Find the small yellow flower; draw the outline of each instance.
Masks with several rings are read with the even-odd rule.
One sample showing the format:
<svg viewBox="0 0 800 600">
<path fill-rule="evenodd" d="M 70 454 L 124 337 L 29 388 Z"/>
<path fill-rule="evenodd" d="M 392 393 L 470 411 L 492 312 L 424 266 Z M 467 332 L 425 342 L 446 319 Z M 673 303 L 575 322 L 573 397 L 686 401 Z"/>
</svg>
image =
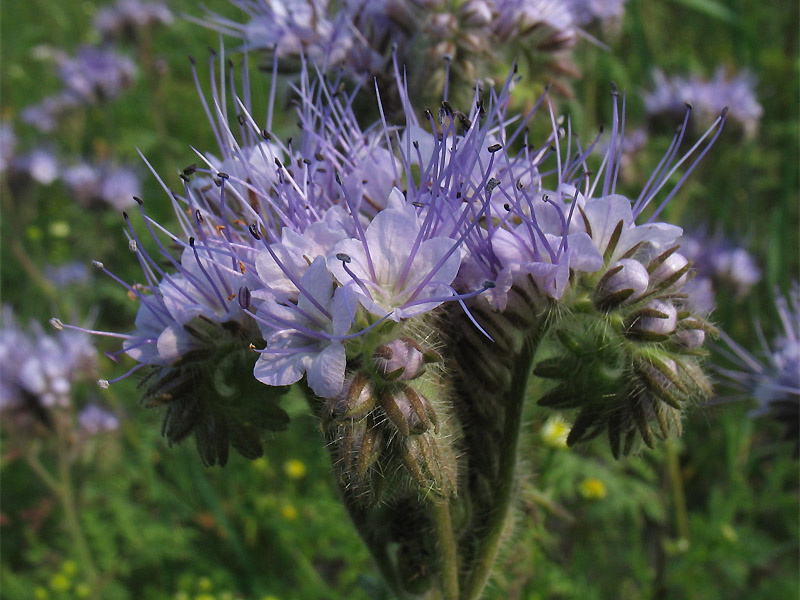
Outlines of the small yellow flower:
<svg viewBox="0 0 800 600">
<path fill-rule="evenodd" d="M 603 482 L 595 478 L 585 478 L 580 485 L 580 493 L 584 498 L 592 500 L 600 500 L 606 497 L 607 491 Z"/>
<path fill-rule="evenodd" d="M 731 543 L 734 543 L 738 541 L 738 535 L 735 529 L 729 524 L 725 524 L 720 527 L 721 534 L 725 540 Z"/>
<path fill-rule="evenodd" d="M 266 458 L 261 457 L 252 461 L 252 466 L 257 470 L 264 473 L 268 468 L 269 464 Z"/>
<path fill-rule="evenodd" d="M 569 424 L 559 415 L 555 415 L 547 420 L 542 427 L 540 434 L 545 444 L 554 448 L 567 448 L 567 438 L 571 430 Z"/>
<path fill-rule="evenodd" d="M 284 468 L 286 474 L 289 478 L 297 480 L 302 478 L 306 476 L 307 469 L 305 465 L 302 461 L 295 459 L 291 459 L 285 463 Z"/>
<path fill-rule="evenodd" d="M 69 590 L 71 586 L 71 582 L 69 578 L 64 575 L 59 573 L 53 576 L 50 580 L 49 585 L 52 590 L 58 592 L 64 592 Z"/>
<path fill-rule="evenodd" d="M 175 594 L 174 599 L 175 600 L 190 600 L 190 597 L 188 593 L 184 591 L 180 591 Z"/>
<path fill-rule="evenodd" d="M 35 600 L 47 600 L 49 597 L 49 593 L 47 589 L 40 586 L 35 588 L 34 592 L 34 596 Z"/>
<path fill-rule="evenodd" d="M 288 504 L 283 506 L 281 513 L 284 519 L 289 521 L 293 521 L 297 519 L 299 515 L 298 510 L 292 505 Z"/>
<path fill-rule="evenodd" d="M 77 585 L 75 589 L 75 593 L 78 598 L 88 598 L 91 593 L 91 589 L 88 584 L 82 583 Z"/>
<path fill-rule="evenodd" d="M 213 588 L 213 584 L 211 580 L 207 577 L 201 577 L 198 581 L 197 586 L 199 591 L 208 592 Z"/>
<path fill-rule="evenodd" d="M 78 570 L 78 567 L 76 562 L 72 560 L 68 560 L 63 563 L 62 568 L 62 573 L 68 576 L 71 576 L 76 574 Z"/>
<path fill-rule="evenodd" d="M 216 600 L 215 596 L 213 594 L 207 593 L 201 593 L 194 596 L 194 600 Z"/>
<path fill-rule="evenodd" d="M 261 600 L 279 600 L 279 598 L 273 595 L 266 595 L 268 596 L 264 596 Z"/>
<path fill-rule="evenodd" d="M 67 237 L 70 233 L 70 228 L 69 224 L 65 221 L 54 221 L 49 224 L 48 228 L 50 235 L 56 238 L 63 238 Z"/>
</svg>

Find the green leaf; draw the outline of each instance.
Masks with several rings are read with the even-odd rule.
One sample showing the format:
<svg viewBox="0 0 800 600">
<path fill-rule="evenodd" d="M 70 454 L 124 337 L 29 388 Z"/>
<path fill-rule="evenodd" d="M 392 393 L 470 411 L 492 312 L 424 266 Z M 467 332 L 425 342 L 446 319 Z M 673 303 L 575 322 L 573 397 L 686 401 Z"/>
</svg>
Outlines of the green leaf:
<svg viewBox="0 0 800 600">
<path fill-rule="evenodd" d="M 722 4 L 714 0 L 671 0 L 674 2 L 692 10 L 696 11 L 716 19 L 731 23 L 735 23 L 739 20 L 734 12 Z"/>
</svg>

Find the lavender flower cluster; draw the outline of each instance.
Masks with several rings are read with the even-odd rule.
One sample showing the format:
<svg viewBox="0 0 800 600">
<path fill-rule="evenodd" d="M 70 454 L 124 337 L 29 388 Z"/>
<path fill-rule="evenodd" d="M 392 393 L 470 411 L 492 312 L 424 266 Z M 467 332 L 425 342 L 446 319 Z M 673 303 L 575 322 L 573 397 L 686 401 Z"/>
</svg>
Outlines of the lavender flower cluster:
<svg viewBox="0 0 800 600">
<path fill-rule="evenodd" d="M 698 119 L 704 123 L 712 122 L 721 105 L 730 106 L 729 119 L 739 124 L 747 137 L 755 136 L 763 110 L 755 94 L 755 78 L 751 73 L 744 71 L 731 76 L 726 75 L 725 68 L 719 68 L 711 79 L 704 79 L 695 75 L 685 77 L 677 75 L 669 78 L 660 70 L 656 70 L 653 75 L 655 87 L 644 95 L 645 106 L 648 113 L 656 118 L 668 115 L 681 115 L 686 102 L 690 102 L 697 112 Z"/>
<path fill-rule="evenodd" d="M 324 0 L 295 0 L 288 2 L 269 0 L 230 0 L 248 16 L 244 24 L 212 13 L 197 22 L 242 39 L 246 49 L 274 50 L 285 70 L 295 71 L 302 56 L 328 69 L 344 68 L 354 80 L 378 78 L 385 94 L 391 83 L 391 60 L 394 52 L 416 88 L 436 81 L 431 98 L 440 92 L 444 84 L 441 66 L 446 59 L 453 67 L 450 77 L 470 85 L 477 77 L 489 78 L 506 49 L 538 66 L 536 72 L 544 68 L 566 94 L 569 89 L 560 76 L 577 74 L 567 52 L 581 35 L 580 27 L 594 21 L 621 17 L 625 0 L 604 1 L 510 0 L 472 0 L 456 4 L 434 0 L 349 0 L 335 4 Z"/>
<path fill-rule="evenodd" d="M 67 413 L 75 409 L 73 396 L 76 383 L 89 380 L 97 373 L 97 353 L 89 335 L 75 330 L 62 332 L 56 336 L 47 335 L 39 323 L 33 323 L 27 332 L 18 325 L 10 307 L 4 307 L 0 332 L 0 409 L 6 428 L 28 431 L 53 427 L 56 412 Z M 93 434 L 116 429 L 119 421 L 110 411 L 96 404 L 90 404 L 82 409 L 79 418 L 80 425 L 87 434 Z"/>
<path fill-rule="evenodd" d="M 109 104 L 121 96 L 135 81 L 137 69 L 133 60 L 117 50 L 114 41 L 122 36 L 135 39 L 138 31 L 172 23 L 173 17 L 167 6 L 159 2 L 143 2 L 139 0 L 119 0 L 116 4 L 105 7 L 96 14 L 95 26 L 105 39 L 104 45 L 82 45 L 72 57 L 64 51 L 39 48 L 38 56 L 55 62 L 62 85 L 60 91 L 21 111 L 20 121 L 35 128 L 40 134 L 54 134 L 63 127 L 68 116 L 92 106 Z M 58 150 L 51 145 L 41 145 L 28 152 L 16 153 L 17 136 L 11 123 L 5 122 L 0 127 L 0 172 L 8 175 L 15 184 L 31 181 L 40 185 L 49 185 L 61 179 L 73 197 L 82 205 L 105 204 L 117 209 L 131 206 L 133 196 L 141 194 L 140 180 L 136 170 L 105 159 L 98 161 L 60 156 Z"/>
</svg>

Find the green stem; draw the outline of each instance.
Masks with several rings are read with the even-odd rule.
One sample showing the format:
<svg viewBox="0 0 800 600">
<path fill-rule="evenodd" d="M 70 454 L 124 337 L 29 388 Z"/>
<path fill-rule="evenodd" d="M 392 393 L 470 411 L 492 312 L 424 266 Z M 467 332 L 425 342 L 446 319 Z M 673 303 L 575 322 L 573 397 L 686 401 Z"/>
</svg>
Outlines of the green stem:
<svg viewBox="0 0 800 600">
<path fill-rule="evenodd" d="M 441 587 L 444 600 L 459 600 L 459 590 L 457 548 L 453 531 L 449 500 L 440 502 L 432 502 L 431 511 L 435 528 L 438 545 L 442 576 L 442 582 Z"/>
<path fill-rule="evenodd" d="M 96 597 L 98 590 L 98 572 L 80 522 L 71 475 L 70 452 L 68 437 L 68 430 L 69 424 L 65 423 L 60 419 L 56 419 L 56 426 L 58 441 L 57 468 L 60 496 L 64 512 L 65 523 L 73 539 L 76 550 L 86 573 L 90 589 Z"/>
<path fill-rule="evenodd" d="M 528 375 L 538 341 L 544 328 L 539 326 L 526 340 L 514 363 L 511 386 L 506 395 L 506 411 L 501 438 L 502 442 L 500 468 L 495 491 L 495 505 L 486 526 L 487 533 L 482 538 L 482 542 L 468 578 L 463 598 L 467 600 L 476 600 L 480 598 L 488 582 L 497 557 L 506 526 L 516 480 L 515 473 L 523 403 L 527 388 Z"/>
<path fill-rule="evenodd" d="M 673 497 L 673 501 L 676 518 L 676 522 L 679 538 L 688 541 L 690 536 L 689 523 L 684 489 L 679 464 L 678 450 L 675 439 L 668 439 L 666 446 L 667 463 Z"/>
</svg>

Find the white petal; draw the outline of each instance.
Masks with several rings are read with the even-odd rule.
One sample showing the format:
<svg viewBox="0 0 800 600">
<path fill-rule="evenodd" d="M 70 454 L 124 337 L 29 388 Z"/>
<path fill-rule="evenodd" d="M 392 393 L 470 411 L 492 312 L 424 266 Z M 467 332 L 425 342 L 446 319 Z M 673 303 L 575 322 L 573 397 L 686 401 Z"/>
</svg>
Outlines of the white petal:
<svg viewBox="0 0 800 600">
<path fill-rule="evenodd" d="M 332 342 L 314 358 L 307 372 L 308 384 L 317 395 L 324 398 L 334 397 L 340 393 L 343 387 L 346 364 L 346 354 L 343 345 L 337 342 Z"/>
</svg>

